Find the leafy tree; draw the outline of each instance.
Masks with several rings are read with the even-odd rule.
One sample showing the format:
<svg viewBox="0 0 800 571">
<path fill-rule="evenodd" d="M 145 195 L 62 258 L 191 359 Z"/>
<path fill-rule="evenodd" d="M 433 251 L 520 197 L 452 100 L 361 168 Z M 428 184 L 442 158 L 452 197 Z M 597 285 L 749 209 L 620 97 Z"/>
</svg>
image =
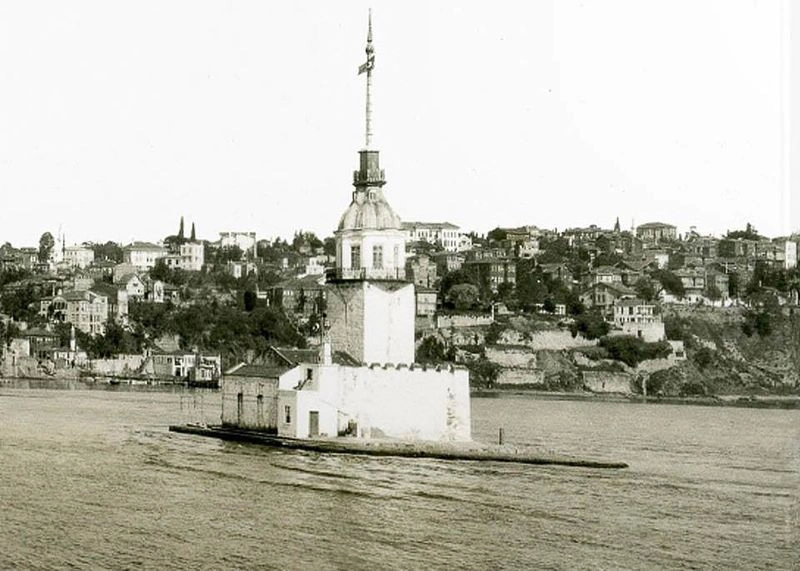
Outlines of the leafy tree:
<svg viewBox="0 0 800 571">
<path fill-rule="evenodd" d="M 108 260 L 120 263 L 123 261 L 123 251 L 119 244 L 112 241 L 108 241 L 103 244 L 93 244 L 92 247 L 95 259 L 102 260 Z"/>
<path fill-rule="evenodd" d="M 653 278 L 659 281 L 664 290 L 680 299 L 685 296 L 685 288 L 681 279 L 681 278 L 671 271 L 667 270 L 657 270 L 652 273 Z"/>
<path fill-rule="evenodd" d="M 440 282 L 440 294 L 443 299 L 445 299 L 449 291 L 454 285 L 461 284 L 471 284 L 477 287 L 478 285 L 475 281 L 473 276 L 464 270 L 460 269 L 445 273 Z"/>
<path fill-rule="evenodd" d="M 505 240 L 507 237 L 507 231 L 501 228 L 497 227 L 487 233 L 487 238 L 489 242 L 499 242 Z"/>
<path fill-rule="evenodd" d="M 475 285 L 468 283 L 459 283 L 450 288 L 445 298 L 447 303 L 459 310 L 465 310 L 475 308 L 478 304 L 480 297 L 480 293 L 478 289 Z"/>
<path fill-rule="evenodd" d="M 485 357 L 482 356 L 466 364 L 470 372 L 470 383 L 474 386 L 492 387 L 498 378 L 501 368 L 498 364 L 491 361 Z"/>
<path fill-rule="evenodd" d="M 722 293 L 718 286 L 712 283 L 708 283 L 705 288 L 704 293 L 705 297 L 709 299 L 713 304 L 722 299 Z"/>
<path fill-rule="evenodd" d="M 257 297 L 255 292 L 251 290 L 246 290 L 243 295 L 243 303 L 245 311 L 250 312 L 256 307 L 257 303 Z"/>
<path fill-rule="evenodd" d="M 454 351 L 447 349 L 442 341 L 435 337 L 431 336 L 427 336 L 422 341 L 416 352 L 416 361 L 422 364 L 439 364 L 448 361 L 453 361 L 454 357 Z"/>
<path fill-rule="evenodd" d="M 511 301 L 515 287 L 512 283 L 508 282 L 504 282 L 500 284 L 499 283 L 495 297 L 496 300 L 504 302 L 507 302 Z"/>
<path fill-rule="evenodd" d="M 572 256 L 572 251 L 567 240 L 561 236 L 556 238 L 544 239 L 540 240 L 540 249 L 543 252 L 537 256 L 537 260 L 541 263 L 552 263 L 563 262 Z"/>
<path fill-rule="evenodd" d="M 31 283 L 25 283 L 12 289 L 6 289 L 0 299 L 0 307 L 2 311 L 17 321 L 24 321 L 28 322 L 33 321 L 37 318 L 38 312 L 38 306 L 41 296 L 38 290 Z"/>
<path fill-rule="evenodd" d="M 556 310 L 556 304 L 551 296 L 547 296 L 543 303 L 543 309 L 547 312 L 553 314 Z"/>
<path fill-rule="evenodd" d="M 612 359 L 620 361 L 632 367 L 637 365 L 644 360 L 667 357 L 672 351 L 671 347 L 668 342 L 664 341 L 653 343 L 648 343 L 637 337 L 626 335 L 604 337 L 600 339 L 600 346 L 606 349 L 609 355 Z"/>
<path fill-rule="evenodd" d="M 740 280 L 739 273 L 732 273 L 728 274 L 729 282 L 729 295 L 734 298 L 738 298 L 740 293 Z"/>
<path fill-rule="evenodd" d="M 328 256 L 334 257 L 336 254 L 336 242 L 334 237 L 326 237 L 323 241 L 323 253 Z"/>
<path fill-rule="evenodd" d="M 657 292 L 656 287 L 652 280 L 646 277 L 642 277 L 634 284 L 634 288 L 638 296 L 645 301 L 651 302 L 655 300 L 657 296 Z"/>
<path fill-rule="evenodd" d="M 668 316 L 663 319 L 665 331 L 665 335 L 668 340 L 684 340 L 685 338 L 684 322 L 681 318 L 674 316 Z"/>
<path fill-rule="evenodd" d="M 20 334 L 20 330 L 15 323 L 11 322 L 6 323 L 5 321 L 0 320 L 0 353 L 2 353 L 1 349 L 4 344 L 8 348 L 11 344 L 12 340 Z"/>
<path fill-rule="evenodd" d="M 585 339 L 596 339 L 605 336 L 610 329 L 610 325 L 605 320 L 598 310 L 592 309 L 576 316 L 574 321 L 570 326 L 570 330 L 574 338 L 579 332 Z"/>
<path fill-rule="evenodd" d="M 42 263 L 49 261 L 55 244 L 55 240 L 50 232 L 44 232 L 41 236 L 39 241 L 38 260 Z"/>
<path fill-rule="evenodd" d="M 726 237 L 730 239 L 760 240 L 764 239 L 757 231 L 754 226 L 753 226 L 748 222 L 744 230 L 728 231 Z"/>
<path fill-rule="evenodd" d="M 679 270 L 685 266 L 685 254 L 682 252 L 670 252 L 668 261 L 667 268 L 672 271 Z"/>
<path fill-rule="evenodd" d="M 710 348 L 703 346 L 694 353 L 693 359 L 696 365 L 702 370 L 708 367 L 713 361 L 713 352 Z"/>
</svg>

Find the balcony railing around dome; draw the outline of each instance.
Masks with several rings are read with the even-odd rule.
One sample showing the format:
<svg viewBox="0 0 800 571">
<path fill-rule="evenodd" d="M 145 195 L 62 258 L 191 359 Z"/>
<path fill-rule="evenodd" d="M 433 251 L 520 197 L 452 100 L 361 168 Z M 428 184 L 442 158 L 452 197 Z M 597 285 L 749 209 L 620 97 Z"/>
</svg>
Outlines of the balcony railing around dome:
<svg viewBox="0 0 800 571">
<path fill-rule="evenodd" d="M 354 184 L 364 184 L 372 182 L 381 182 L 385 180 L 385 173 L 384 169 L 370 169 L 365 172 L 356 169 L 353 173 L 353 180 Z"/>
<path fill-rule="evenodd" d="M 380 281 L 406 281 L 406 272 L 404 268 L 334 268 L 326 270 L 326 280 L 367 280 L 365 279 Z"/>
</svg>

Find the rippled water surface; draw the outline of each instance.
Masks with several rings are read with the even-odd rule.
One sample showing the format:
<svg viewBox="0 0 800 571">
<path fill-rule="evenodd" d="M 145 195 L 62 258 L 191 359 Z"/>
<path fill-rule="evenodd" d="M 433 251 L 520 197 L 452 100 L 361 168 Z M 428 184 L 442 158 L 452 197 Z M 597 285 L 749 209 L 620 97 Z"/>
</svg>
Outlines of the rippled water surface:
<svg viewBox="0 0 800 571">
<path fill-rule="evenodd" d="M 219 405 L 219 393 L 117 388 L 89 388 L 75 382 L 56 387 L 19 382 L 0 384 L 0 568 L 292 569 L 543 568 L 566 569 L 796 569 L 800 567 L 800 415 L 797 411 L 537 400 L 518 398 L 473 399 L 474 438 L 490 442 L 504 426 L 507 442 L 532 443 L 556 452 L 629 462 L 630 469 L 615 471 L 503 464 L 363 457 L 283 451 L 167 432 L 167 425 L 205 416 L 211 422 Z"/>
</svg>

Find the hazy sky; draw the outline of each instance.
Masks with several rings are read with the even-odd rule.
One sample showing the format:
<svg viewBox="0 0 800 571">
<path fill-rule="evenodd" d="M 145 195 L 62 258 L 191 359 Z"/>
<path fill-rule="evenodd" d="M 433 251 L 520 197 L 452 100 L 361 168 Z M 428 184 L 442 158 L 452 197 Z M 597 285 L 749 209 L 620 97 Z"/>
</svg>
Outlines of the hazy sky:
<svg viewBox="0 0 800 571">
<path fill-rule="evenodd" d="M 386 197 L 404 220 L 451 221 L 470 231 L 526 224 L 558 229 L 595 223 L 610 228 L 618 215 L 623 227 L 658 220 L 717 234 L 749 222 L 770 236 L 800 228 L 798 185 L 789 190 L 790 138 L 788 104 L 790 63 L 789 32 L 788 0 L 636 0 L 508 2 L 341 2 L 181 1 L 2 2 L 0 10 L 0 241 L 33 246 L 42 232 L 63 229 L 69 242 L 155 240 L 176 232 L 180 216 L 196 222 L 199 238 L 214 239 L 225 230 L 256 231 L 260 237 L 289 236 L 300 227 L 330 236 L 348 204 L 364 127 L 364 79 L 356 70 L 364 60 L 367 8 L 372 5 L 376 52 L 373 130 L 387 176 Z"/>
</svg>

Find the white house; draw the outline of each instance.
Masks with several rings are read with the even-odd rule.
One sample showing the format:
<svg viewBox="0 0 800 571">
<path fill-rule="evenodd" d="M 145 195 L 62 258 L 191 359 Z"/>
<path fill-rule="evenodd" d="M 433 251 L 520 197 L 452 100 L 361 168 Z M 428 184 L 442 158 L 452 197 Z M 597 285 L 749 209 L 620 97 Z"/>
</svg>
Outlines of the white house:
<svg viewBox="0 0 800 571">
<path fill-rule="evenodd" d="M 63 248 L 63 263 L 73 268 L 85 268 L 92 264 L 94 260 L 94 250 L 90 247 L 78 245 L 74 245 L 72 246 L 67 246 Z"/>
<path fill-rule="evenodd" d="M 145 271 L 154 267 L 158 259 L 167 255 L 167 249 L 163 246 L 145 242 L 133 242 L 123 248 L 123 252 L 124 262 L 133 266 L 140 271 Z"/>
</svg>

